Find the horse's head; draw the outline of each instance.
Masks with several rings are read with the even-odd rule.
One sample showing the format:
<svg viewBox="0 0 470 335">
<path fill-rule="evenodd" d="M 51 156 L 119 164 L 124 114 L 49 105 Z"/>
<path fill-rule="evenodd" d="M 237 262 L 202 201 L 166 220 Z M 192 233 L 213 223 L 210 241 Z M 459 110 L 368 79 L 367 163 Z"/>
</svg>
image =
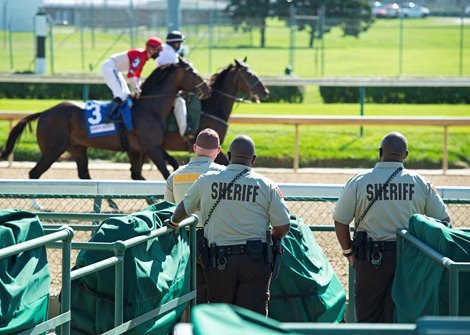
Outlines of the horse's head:
<svg viewBox="0 0 470 335">
<path fill-rule="evenodd" d="M 246 63 L 246 58 L 241 62 L 235 59 L 235 63 L 234 70 L 238 76 L 238 90 L 250 96 L 253 101 L 259 103 L 259 98 L 266 100 L 269 96 L 269 92 L 268 88 L 264 85 L 256 74 L 250 69 Z"/>
<path fill-rule="evenodd" d="M 195 94 L 201 99 L 205 99 L 209 97 L 211 93 L 211 89 L 209 85 L 197 72 L 189 63 L 185 61 L 180 56 L 180 60 L 177 66 L 181 67 L 183 70 L 182 78 L 180 82 L 180 89 L 190 92 L 195 90 Z"/>
<path fill-rule="evenodd" d="M 209 97 L 211 93 L 211 89 L 207 82 L 203 79 L 191 65 L 180 58 L 180 62 L 176 64 L 169 64 L 158 67 L 152 73 L 145 81 L 142 86 L 142 97 L 150 95 L 154 95 L 163 90 L 181 90 L 189 92 L 194 91 L 201 99 Z"/>
</svg>

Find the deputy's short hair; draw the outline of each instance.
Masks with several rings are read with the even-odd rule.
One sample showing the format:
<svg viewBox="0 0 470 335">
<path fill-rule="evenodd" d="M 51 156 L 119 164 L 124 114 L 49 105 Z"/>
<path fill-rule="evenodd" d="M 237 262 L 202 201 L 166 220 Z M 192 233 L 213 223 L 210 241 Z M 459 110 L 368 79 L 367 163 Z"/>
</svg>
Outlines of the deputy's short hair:
<svg viewBox="0 0 470 335">
<path fill-rule="evenodd" d="M 202 130 L 198 135 L 195 142 L 197 146 L 206 149 L 215 149 L 219 148 L 220 144 L 220 141 L 218 133 L 214 130 L 210 128 L 205 128 L 207 129 Z"/>
</svg>

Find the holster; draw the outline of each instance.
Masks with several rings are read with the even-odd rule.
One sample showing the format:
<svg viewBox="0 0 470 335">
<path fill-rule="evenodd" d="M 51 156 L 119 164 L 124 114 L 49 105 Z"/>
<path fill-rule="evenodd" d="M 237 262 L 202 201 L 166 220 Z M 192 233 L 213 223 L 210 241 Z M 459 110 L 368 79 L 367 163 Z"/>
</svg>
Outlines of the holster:
<svg viewBox="0 0 470 335">
<path fill-rule="evenodd" d="M 273 263 L 273 243 L 271 235 L 270 230 L 267 230 L 266 233 L 266 239 L 267 243 L 265 252 L 266 252 L 265 256 L 266 262 L 272 265 Z"/>
<path fill-rule="evenodd" d="M 205 266 L 209 266 L 210 265 L 209 262 L 210 257 L 209 252 L 209 247 L 207 238 L 203 237 L 197 241 L 199 245 L 199 253 L 198 257 L 200 257 L 200 259 L 201 263 Z"/>
<path fill-rule="evenodd" d="M 372 240 L 365 231 L 355 231 L 352 243 L 353 254 L 355 259 L 367 261 L 371 261 L 372 247 Z"/>
<path fill-rule="evenodd" d="M 282 244 L 282 240 L 279 239 L 274 242 L 273 251 L 274 258 L 273 256 L 272 270 L 272 274 L 273 278 L 277 278 L 279 274 L 280 268 L 281 265 L 284 252 L 284 248 Z"/>
</svg>

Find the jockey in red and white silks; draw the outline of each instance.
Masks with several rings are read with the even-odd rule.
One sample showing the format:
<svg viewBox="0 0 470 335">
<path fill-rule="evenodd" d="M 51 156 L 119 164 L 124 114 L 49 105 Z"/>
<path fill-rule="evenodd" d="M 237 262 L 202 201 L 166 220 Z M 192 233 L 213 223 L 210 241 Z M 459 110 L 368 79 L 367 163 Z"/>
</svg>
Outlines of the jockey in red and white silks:
<svg viewBox="0 0 470 335">
<path fill-rule="evenodd" d="M 140 96 L 140 89 L 141 73 L 145 64 L 150 58 L 155 59 L 158 55 L 162 48 L 163 43 L 161 39 L 156 37 L 152 37 L 147 40 L 145 49 L 139 48 L 133 49 L 116 54 L 113 55 L 105 61 L 103 63 L 101 67 L 101 73 L 107 85 L 112 91 L 114 99 L 119 98 L 122 102 L 126 100 L 131 93 L 125 78 L 124 77 L 123 72 L 127 72 L 127 77 L 130 85 L 137 98 Z"/>
</svg>

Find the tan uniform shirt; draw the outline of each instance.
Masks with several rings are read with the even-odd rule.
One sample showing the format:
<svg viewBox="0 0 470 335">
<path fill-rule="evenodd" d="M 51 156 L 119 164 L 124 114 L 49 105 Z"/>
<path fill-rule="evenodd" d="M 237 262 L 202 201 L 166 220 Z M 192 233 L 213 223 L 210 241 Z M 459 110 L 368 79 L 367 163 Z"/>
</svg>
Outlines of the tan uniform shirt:
<svg viewBox="0 0 470 335">
<path fill-rule="evenodd" d="M 274 226 L 286 225 L 290 223 L 288 210 L 278 186 L 269 179 L 251 170 L 248 166 L 237 164 L 229 164 L 225 171 L 217 172 L 210 172 L 202 176 L 191 186 L 183 200 L 186 212 L 192 213 L 200 208 L 201 220 L 205 223 L 204 234 L 209 243 L 215 243 L 220 246 L 243 244 L 248 240 L 261 240 L 266 243 L 266 232 L 270 224 Z M 211 209 L 223 190 L 244 169 L 248 170 L 229 188 L 213 212 L 208 224 L 206 219 Z"/>
<path fill-rule="evenodd" d="M 208 157 L 204 156 L 195 156 L 190 159 L 189 163 L 179 168 L 168 177 L 166 184 L 164 199 L 171 202 L 178 203 L 183 199 L 185 194 L 190 187 L 199 177 L 201 175 L 209 171 L 221 171 L 226 169 L 226 166 L 215 163 Z M 202 222 L 200 222 L 197 227 L 202 227 Z M 198 212 L 194 213 L 199 216 Z"/>
<path fill-rule="evenodd" d="M 434 186 L 425 178 L 407 169 L 403 169 L 400 173 L 393 178 L 372 206 L 358 227 L 358 231 L 366 231 L 373 240 L 396 240 L 396 229 L 408 227 L 409 219 L 413 214 L 418 213 L 439 219 L 443 219 L 449 216 L 446 207 Z M 334 220 L 347 225 L 354 219 L 356 224 L 371 200 L 375 198 L 379 190 L 394 171 L 399 167 L 403 167 L 403 163 L 395 162 L 378 162 L 374 168 L 358 174 L 349 180 L 345 186 L 335 208 L 333 216 Z"/>
</svg>

